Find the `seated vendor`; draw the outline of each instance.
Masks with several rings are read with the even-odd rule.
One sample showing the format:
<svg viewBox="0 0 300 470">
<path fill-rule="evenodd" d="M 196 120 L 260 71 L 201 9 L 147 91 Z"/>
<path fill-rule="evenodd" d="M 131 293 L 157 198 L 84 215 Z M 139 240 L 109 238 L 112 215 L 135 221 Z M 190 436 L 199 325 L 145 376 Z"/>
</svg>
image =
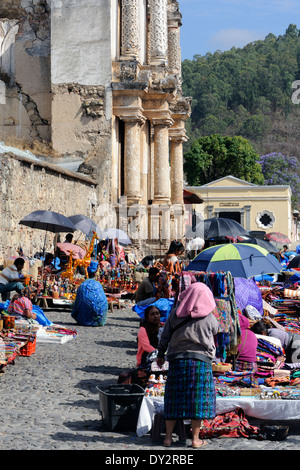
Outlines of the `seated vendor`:
<svg viewBox="0 0 300 470">
<path fill-rule="evenodd" d="M 300 360 L 300 335 L 296 333 L 288 333 L 288 332 L 278 328 L 270 328 L 264 320 L 260 320 L 251 327 L 251 331 L 258 335 L 262 335 L 280 339 L 281 345 L 285 352 L 286 358 L 286 363 L 298 363 Z"/>
<path fill-rule="evenodd" d="M 254 333 L 250 329 L 250 324 L 248 318 L 243 315 L 244 314 L 238 313 L 241 332 L 241 338 L 240 343 L 238 346 L 238 353 L 237 353 L 235 370 L 239 372 L 243 372 L 247 371 L 255 373 L 257 369 L 257 365 L 256 360 L 258 341 Z"/>
<path fill-rule="evenodd" d="M 69 233 L 68 233 L 65 238 L 64 243 L 73 243 L 73 234 Z"/>
<path fill-rule="evenodd" d="M 136 359 L 137 357 L 137 366 L 139 366 L 143 363 L 146 362 L 146 358 L 148 354 L 155 351 L 158 345 L 158 334 L 160 329 L 163 325 L 160 320 L 161 316 L 160 310 L 156 307 L 152 305 L 146 308 L 143 321 L 142 320 L 138 335 L 138 349 Z"/>
<path fill-rule="evenodd" d="M 17 294 L 13 296 L 12 300 L 11 300 L 7 310 L 9 314 L 20 318 L 24 317 L 28 319 L 36 319 L 36 315 L 33 311 L 33 306 L 31 300 L 23 293 L 21 294 Z"/>
<path fill-rule="evenodd" d="M 159 273 L 159 269 L 152 266 L 149 270 L 149 276 L 144 279 L 140 284 L 135 294 L 135 301 L 138 306 L 149 305 L 155 302 L 156 298 L 154 292 L 155 287 L 154 283 L 155 283 L 158 277 Z"/>
<path fill-rule="evenodd" d="M 21 273 L 24 267 L 25 261 L 23 258 L 17 258 L 11 266 L 6 266 L 0 274 L 0 292 L 2 299 L 4 302 L 10 298 L 10 292 L 15 291 L 20 294 L 24 288 L 23 282 L 25 281 L 25 277 Z"/>
<path fill-rule="evenodd" d="M 54 255 L 50 253 L 46 253 L 44 264 L 45 271 L 47 271 L 52 274 L 56 274 L 61 272 L 63 270 L 61 269 L 56 269 L 53 263 L 54 261 Z"/>
</svg>

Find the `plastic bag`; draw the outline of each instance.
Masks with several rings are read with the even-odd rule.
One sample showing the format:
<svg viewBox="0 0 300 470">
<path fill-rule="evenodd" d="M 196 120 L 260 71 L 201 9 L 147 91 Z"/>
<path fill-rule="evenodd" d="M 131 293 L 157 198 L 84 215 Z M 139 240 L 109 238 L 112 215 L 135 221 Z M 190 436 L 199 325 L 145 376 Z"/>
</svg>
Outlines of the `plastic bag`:
<svg viewBox="0 0 300 470">
<path fill-rule="evenodd" d="M 174 298 L 162 298 L 155 301 L 155 302 L 148 305 L 139 306 L 137 305 L 133 306 L 132 308 L 139 316 L 142 320 L 144 317 L 144 313 L 146 309 L 150 305 L 152 305 L 156 307 L 160 310 L 161 314 L 161 322 L 164 323 L 168 317 L 173 307 L 174 303 Z"/>
</svg>

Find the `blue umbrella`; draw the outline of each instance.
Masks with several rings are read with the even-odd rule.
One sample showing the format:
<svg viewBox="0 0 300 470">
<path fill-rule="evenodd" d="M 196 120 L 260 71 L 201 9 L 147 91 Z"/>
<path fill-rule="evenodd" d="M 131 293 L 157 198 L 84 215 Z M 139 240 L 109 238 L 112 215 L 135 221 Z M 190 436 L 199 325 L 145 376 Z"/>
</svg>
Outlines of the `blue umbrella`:
<svg viewBox="0 0 300 470">
<path fill-rule="evenodd" d="M 93 236 L 93 232 L 96 232 L 100 239 L 101 237 L 102 239 L 102 233 L 99 227 L 93 220 L 86 216 L 82 214 L 78 214 L 76 215 L 70 216 L 69 218 L 73 223 L 76 227 L 79 230 L 89 237 L 92 238 Z"/>
<path fill-rule="evenodd" d="M 233 277 L 249 278 L 261 274 L 279 273 L 284 268 L 273 255 L 269 254 L 267 250 L 257 245 L 242 243 L 235 243 L 233 244 L 226 244 L 213 246 L 204 250 L 192 260 L 192 262 L 184 270 L 191 271 L 214 272 L 222 271 L 231 273 Z"/>
</svg>

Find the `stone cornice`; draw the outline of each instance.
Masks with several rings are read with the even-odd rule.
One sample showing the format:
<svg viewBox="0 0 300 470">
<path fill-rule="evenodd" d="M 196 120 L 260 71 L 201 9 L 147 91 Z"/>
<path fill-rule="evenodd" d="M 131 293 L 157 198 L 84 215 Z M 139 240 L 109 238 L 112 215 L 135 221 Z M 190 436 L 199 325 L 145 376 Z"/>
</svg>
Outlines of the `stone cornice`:
<svg viewBox="0 0 300 470">
<path fill-rule="evenodd" d="M 155 125 L 171 126 L 174 124 L 174 120 L 172 119 L 170 111 L 165 109 L 160 110 L 158 109 L 153 109 L 149 110 L 144 110 L 144 114 L 146 117 L 148 119 Z"/>
<path fill-rule="evenodd" d="M 188 140 L 188 136 L 187 138 L 186 132 L 184 128 L 170 128 L 169 131 L 169 137 L 171 141 L 180 143 L 187 142 Z"/>
<path fill-rule="evenodd" d="M 135 121 L 141 124 L 143 124 L 146 120 L 146 118 L 143 113 L 143 108 L 139 107 L 121 106 L 114 106 L 113 109 L 114 114 L 122 120 L 126 122 L 133 122 Z"/>
</svg>

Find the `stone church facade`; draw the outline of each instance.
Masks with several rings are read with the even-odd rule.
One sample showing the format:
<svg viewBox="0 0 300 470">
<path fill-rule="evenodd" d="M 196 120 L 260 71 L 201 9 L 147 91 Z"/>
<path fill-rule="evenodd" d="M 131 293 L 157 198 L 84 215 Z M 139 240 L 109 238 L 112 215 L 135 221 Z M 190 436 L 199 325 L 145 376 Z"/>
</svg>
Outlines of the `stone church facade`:
<svg viewBox="0 0 300 470">
<path fill-rule="evenodd" d="M 0 140 L 15 139 L 49 142 L 55 155 L 62 157 L 76 156 L 82 160 L 79 170 L 97 182 L 97 204 L 93 218 L 103 228 L 113 223 L 126 230 L 138 250 L 157 252 L 168 245 L 172 238 L 183 238 L 184 222 L 183 183 L 183 144 L 186 140 L 185 123 L 190 114 L 190 99 L 182 95 L 181 78 L 180 31 L 182 20 L 178 1 L 173 0 L 44 0 L 1 0 L 0 12 Z M 110 219 L 113 207 L 115 220 Z"/>
</svg>

